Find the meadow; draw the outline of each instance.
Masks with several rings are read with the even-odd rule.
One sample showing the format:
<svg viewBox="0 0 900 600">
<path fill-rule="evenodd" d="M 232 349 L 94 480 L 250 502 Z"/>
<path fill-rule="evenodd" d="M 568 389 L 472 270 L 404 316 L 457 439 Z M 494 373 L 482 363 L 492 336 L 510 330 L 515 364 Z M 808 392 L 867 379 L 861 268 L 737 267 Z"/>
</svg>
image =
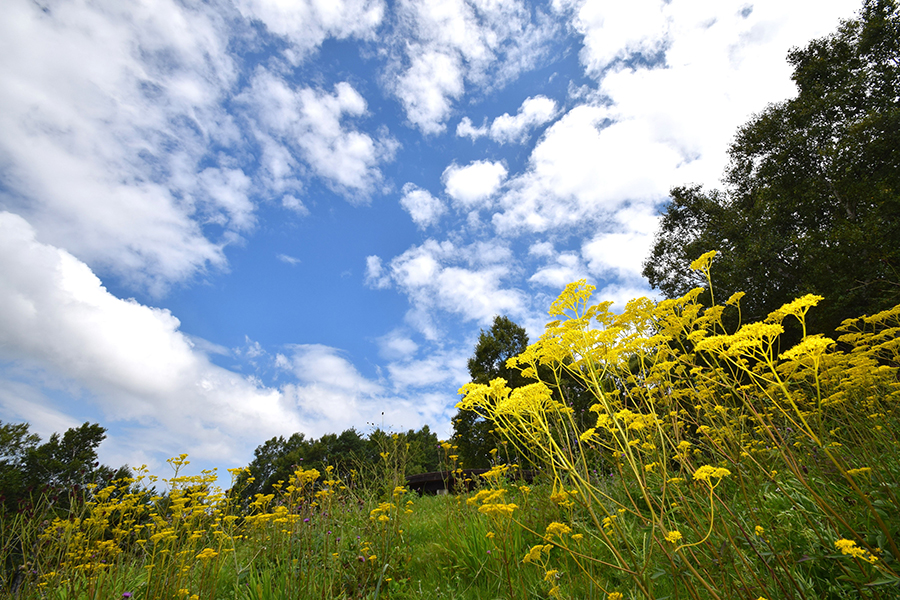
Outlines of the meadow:
<svg viewBox="0 0 900 600">
<path fill-rule="evenodd" d="M 494 452 L 495 466 L 466 493 L 422 497 L 404 487 L 404 444 L 386 444 L 379 467 L 363 472 L 298 468 L 271 493 L 248 497 L 216 486 L 216 473 L 183 477 L 187 455 L 169 460 L 173 471 L 161 480 L 142 467 L 114 485 L 94 490 L 64 513 L 56 511 L 50 498 L 1 519 L 2 595 L 15 598 L 104 599 L 448 598 L 723 599 L 899 598 L 900 538 L 898 406 L 900 399 L 900 307 L 845 322 L 835 339 L 806 334 L 806 316 L 822 298 L 800 297 L 757 323 L 740 322 L 740 293 L 719 304 L 711 291 L 710 252 L 691 264 L 710 284 L 671 301 L 634 300 L 619 314 L 591 300 L 591 286 L 573 282 L 551 307 L 547 332 L 512 362 L 532 383 L 511 390 L 502 379 L 463 387 L 460 406 L 492 421 L 502 442 Z M 574 410 L 565 394 L 575 386 L 592 401 L 584 412 Z M 454 446 L 443 443 L 444 469 L 459 469 Z M 540 470 L 532 485 L 515 478 L 517 468 Z M 792 331 L 797 343 L 782 348 Z"/>
</svg>

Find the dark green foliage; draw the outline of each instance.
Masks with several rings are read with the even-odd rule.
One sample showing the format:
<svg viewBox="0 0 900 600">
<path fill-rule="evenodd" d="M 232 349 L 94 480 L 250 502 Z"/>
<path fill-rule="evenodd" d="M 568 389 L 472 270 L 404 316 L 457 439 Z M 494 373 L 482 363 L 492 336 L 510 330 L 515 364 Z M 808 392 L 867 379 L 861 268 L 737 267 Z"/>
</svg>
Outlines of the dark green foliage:
<svg viewBox="0 0 900 600">
<path fill-rule="evenodd" d="M 246 500 L 258 493 L 272 493 L 275 483 L 288 480 L 295 468 L 316 469 L 323 473 L 328 466 L 333 467 L 335 475 L 345 478 L 354 471 L 360 477 L 370 477 L 376 472 L 382 461 L 381 452 L 390 451 L 395 447 L 403 454 L 402 465 L 407 475 L 438 470 L 438 437 L 426 426 L 417 431 L 411 430 L 393 435 L 377 429 L 364 438 L 353 427 L 339 434 L 325 434 L 320 439 L 308 438 L 302 433 L 295 433 L 286 439 L 282 436 L 274 437 L 256 448 L 248 473 L 241 474 L 234 486 Z"/>
<path fill-rule="evenodd" d="M 105 429 L 97 424 L 85 423 L 79 427 L 69 429 L 61 436 L 56 432 L 42 445 L 39 435 L 27 433 L 30 426 L 26 423 L 16 424 L 0 422 L 0 511 L 12 512 L 29 509 L 33 501 L 44 495 L 60 509 L 67 509 L 73 499 L 84 497 L 86 484 L 94 483 L 102 487 L 114 480 L 130 475 L 126 466 L 116 470 L 98 463 L 96 450 L 105 437 Z"/>
<path fill-rule="evenodd" d="M 523 378 L 518 369 L 511 369 L 506 366 L 507 360 L 522 353 L 528 347 L 528 337 L 524 329 L 505 316 L 496 316 L 489 332 L 481 330 L 474 354 L 467 365 L 473 383 L 487 384 L 498 377 L 506 380 L 509 387 L 516 388 L 533 382 Z M 453 421 L 454 430 L 453 442 L 458 448 L 458 454 L 465 468 L 480 468 L 490 466 L 490 451 L 498 445 L 499 439 L 492 431 L 494 425 L 468 411 L 459 411 Z"/>
<path fill-rule="evenodd" d="M 771 105 L 740 128 L 731 147 L 725 192 L 690 186 L 674 188 L 650 257 L 645 261 L 643 274 L 668 297 L 676 297 L 703 283 L 688 267 L 690 261 L 710 250 L 720 251 L 713 264 L 714 281 L 720 301 L 738 291 L 748 292 L 742 303 L 744 321 L 760 319 L 790 300 L 810 292 L 826 297 L 810 319 L 811 332 L 831 332 L 842 320 L 879 311 L 900 301 L 900 160 L 900 10 L 895 0 L 870 0 L 864 3 L 859 19 L 844 22 L 836 33 L 788 53 L 799 95 L 792 99 Z"/>
</svg>

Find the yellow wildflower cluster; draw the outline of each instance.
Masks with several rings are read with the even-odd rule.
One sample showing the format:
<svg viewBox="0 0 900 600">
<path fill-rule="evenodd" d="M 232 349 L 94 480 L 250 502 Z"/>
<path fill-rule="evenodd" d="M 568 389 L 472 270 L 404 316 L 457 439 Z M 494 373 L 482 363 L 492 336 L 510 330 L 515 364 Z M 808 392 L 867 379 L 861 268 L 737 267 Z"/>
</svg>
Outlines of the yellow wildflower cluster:
<svg viewBox="0 0 900 600">
<path fill-rule="evenodd" d="M 501 517 L 510 518 L 518 506 L 513 503 L 506 503 L 504 500 L 505 488 L 499 489 L 487 489 L 481 490 L 466 501 L 468 505 L 477 506 L 480 513 L 493 517 Z"/>
<path fill-rule="evenodd" d="M 838 539 L 834 544 L 837 549 L 841 551 L 841 554 L 853 556 L 854 558 L 858 558 L 873 564 L 879 560 L 878 557 L 863 548 L 858 547 L 855 541 L 846 539 Z"/>
</svg>

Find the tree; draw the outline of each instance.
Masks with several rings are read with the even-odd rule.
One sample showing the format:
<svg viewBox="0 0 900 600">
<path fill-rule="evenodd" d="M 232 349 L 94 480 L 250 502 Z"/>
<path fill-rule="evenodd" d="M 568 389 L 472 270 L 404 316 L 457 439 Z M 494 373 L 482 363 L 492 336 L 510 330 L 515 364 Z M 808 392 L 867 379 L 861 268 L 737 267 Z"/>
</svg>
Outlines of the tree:
<svg viewBox="0 0 900 600">
<path fill-rule="evenodd" d="M 818 309 L 810 313 L 810 331 L 831 333 L 842 320 L 881 310 L 900 301 L 900 149 L 900 11 L 896 0 L 865 0 L 859 18 L 842 23 L 837 32 L 788 53 L 798 91 L 797 97 L 769 106 L 740 128 L 730 148 L 724 192 L 691 186 L 673 188 L 651 253 L 642 270 L 652 286 L 674 298 L 701 284 L 687 265 L 708 250 L 719 250 L 713 265 L 716 298 L 726 298 L 738 290 L 748 293 L 742 302 L 743 320 L 759 319 L 796 297 L 810 292 L 826 297 Z"/>
<path fill-rule="evenodd" d="M 0 510 L 15 511 L 26 507 L 34 500 L 43 495 L 52 500 L 57 507 L 66 508 L 75 497 L 84 497 L 86 484 L 93 483 L 103 487 L 115 479 L 130 476 L 126 466 L 115 469 L 100 464 L 97 459 L 97 449 L 105 437 L 106 429 L 97 424 L 86 423 L 76 428 L 70 428 L 61 436 L 57 433 L 52 434 L 48 441 L 41 445 L 39 436 L 28 432 L 28 423 L 14 424 L 0 422 Z"/>
<path fill-rule="evenodd" d="M 492 326 L 488 332 L 481 330 L 474 354 L 467 364 L 472 382 L 486 384 L 499 377 L 505 379 L 509 387 L 516 388 L 533 382 L 523 378 L 518 369 L 511 369 L 506 366 L 507 360 L 523 352 L 528 347 L 528 338 L 525 330 L 505 316 L 495 316 Z M 453 421 L 453 439 L 464 467 L 473 468 L 490 466 L 490 450 L 496 447 L 499 439 L 492 431 L 494 425 L 471 412 L 459 410 Z"/>
</svg>

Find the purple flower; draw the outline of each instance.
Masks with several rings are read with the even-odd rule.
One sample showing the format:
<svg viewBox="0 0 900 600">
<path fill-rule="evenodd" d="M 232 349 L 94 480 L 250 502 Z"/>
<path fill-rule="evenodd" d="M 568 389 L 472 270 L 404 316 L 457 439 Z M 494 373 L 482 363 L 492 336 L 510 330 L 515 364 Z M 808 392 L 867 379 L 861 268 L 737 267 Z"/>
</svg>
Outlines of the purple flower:
<svg viewBox="0 0 900 600">
<path fill-rule="evenodd" d="M 130 592 L 123 592 L 122 594 L 122 598 L 125 599 L 127 599 L 132 598 L 133 594 Z"/>
<path fill-rule="evenodd" d="M 304 518 L 303 522 L 306 523 L 307 523 L 311 520 L 308 518 Z"/>
</svg>

